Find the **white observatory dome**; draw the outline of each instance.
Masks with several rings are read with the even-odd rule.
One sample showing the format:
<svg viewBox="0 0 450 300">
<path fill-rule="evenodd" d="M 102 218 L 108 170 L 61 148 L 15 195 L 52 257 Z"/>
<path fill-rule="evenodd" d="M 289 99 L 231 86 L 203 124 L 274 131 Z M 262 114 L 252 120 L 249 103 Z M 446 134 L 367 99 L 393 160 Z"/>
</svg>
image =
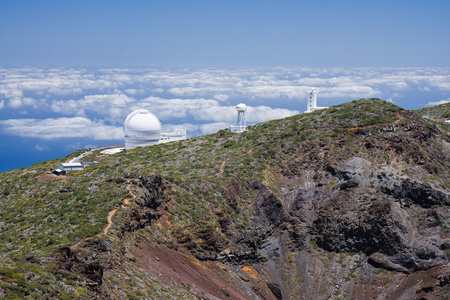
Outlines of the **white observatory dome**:
<svg viewBox="0 0 450 300">
<path fill-rule="evenodd" d="M 160 139 L 161 129 L 161 124 L 158 118 L 153 114 L 146 110 L 137 110 L 129 114 L 124 123 L 125 148 L 126 150 L 141 146 L 153 145 L 158 143 Z"/>
</svg>

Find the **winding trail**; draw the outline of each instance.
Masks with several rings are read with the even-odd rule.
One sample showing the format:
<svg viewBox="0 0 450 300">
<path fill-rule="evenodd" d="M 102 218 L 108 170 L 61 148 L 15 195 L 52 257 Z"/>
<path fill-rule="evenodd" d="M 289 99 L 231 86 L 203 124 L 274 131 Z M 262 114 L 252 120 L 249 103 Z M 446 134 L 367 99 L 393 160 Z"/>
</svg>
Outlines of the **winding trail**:
<svg viewBox="0 0 450 300">
<path fill-rule="evenodd" d="M 219 167 L 219 172 L 214 175 L 215 176 L 217 176 L 223 173 L 224 171 L 224 169 L 229 160 L 231 160 L 232 157 L 229 157 L 227 158 L 221 162 L 220 166 Z"/>
<path fill-rule="evenodd" d="M 396 115 L 398 119 L 392 124 L 396 125 L 397 124 L 404 119 L 404 117 L 400 112 L 402 111 L 398 111 L 397 110 Z"/>
<path fill-rule="evenodd" d="M 375 126 L 386 125 L 396 125 L 404 119 L 404 116 L 400 113 L 403 111 L 398 111 L 396 112 L 397 120 L 392 123 L 386 124 L 376 124 L 361 126 L 357 126 L 349 128 L 347 129 L 351 130 L 364 129 L 370 128 Z"/>
<path fill-rule="evenodd" d="M 107 221 L 107 226 L 105 226 L 101 233 L 96 236 L 103 236 L 108 234 L 108 232 L 112 226 L 113 224 L 113 223 L 112 219 L 118 210 L 118 208 L 115 209 L 108 212 Z M 133 198 L 125 198 L 121 207 L 124 208 L 130 204 L 132 199 Z M 127 190 L 128 190 L 133 194 L 134 198 L 135 196 L 131 191 L 129 188 L 129 186 L 127 186 Z"/>
<path fill-rule="evenodd" d="M 251 153 L 254 149 L 254 147 L 250 149 L 245 153 L 237 156 L 233 156 L 229 157 L 222 161 L 219 167 L 219 171 L 215 174 L 209 177 L 217 176 L 223 174 L 226 164 L 232 159 L 234 159 L 242 157 Z"/>
<path fill-rule="evenodd" d="M 106 236 L 108 233 L 113 224 L 113 218 L 117 212 L 119 208 L 116 208 L 108 212 L 107 219 L 107 225 L 103 228 L 102 232 L 91 237 L 88 237 L 83 239 L 70 247 L 71 251 L 77 248 L 83 243 L 96 237 Z M 131 198 L 125 198 L 123 201 L 123 205 L 122 203 L 121 208 L 126 208 L 136 196 L 135 194 L 130 188 L 131 185 L 127 185 L 127 189 L 133 197 Z"/>
<path fill-rule="evenodd" d="M 108 212 L 107 219 L 107 225 L 103 228 L 102 232 L 94 236 L 85 238 L 70 247 L 71 250 L 78 248 L 81 244 L 96 237 L 106 236 L 113 224 L 113 218 L 117 212 L 119 208 L 116 208 Z M 228 162 L 232 159 L 239 158 L 249 154 L 253 151 L 255 147 L 250 149 L 245 153 L 240 155 L 228 157 L 222 161 L 219 167 L 219 171 L 215 174 L 209 177 L 217 176 L 223 174 L 226 166 Z M 130 183 L 127 187 L 127 189 L 133 197 L 131 198 L 125 198 L 121 207 L 124 208 L 130 204 L 132 199 L 136 198 L 135 194 L 130 188 Z M 405 118 L 401 113 L 401 111 L 396 111 L 397 120 L 391 124 L 396 125 Z M 373 124 L 375 125 L 360 126 L 348 128 L 350 130 L 363 129 L 372 127 L 381 124 Z M 80 158 L 85 155 L 81 155 L 75 159 Z"/>
</svg>

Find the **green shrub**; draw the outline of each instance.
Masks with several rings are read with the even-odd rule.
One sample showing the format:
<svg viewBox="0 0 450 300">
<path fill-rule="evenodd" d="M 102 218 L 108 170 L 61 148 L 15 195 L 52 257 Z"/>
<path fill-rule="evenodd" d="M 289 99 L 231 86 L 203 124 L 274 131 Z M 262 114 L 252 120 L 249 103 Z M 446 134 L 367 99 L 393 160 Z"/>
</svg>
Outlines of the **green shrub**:
<svg viewBox="0 0 450 300">
<path fill-rule="evenodd" d="M 24 275 L 16 271 L 16 270 L 4 267 L 0 267 L 0 276 L 2 277 L 2 281 L 4 282 L 8 282 L 17 284 L 18 286 L 25 287 L 27 284 L 27 280 Z"/>
</svg>

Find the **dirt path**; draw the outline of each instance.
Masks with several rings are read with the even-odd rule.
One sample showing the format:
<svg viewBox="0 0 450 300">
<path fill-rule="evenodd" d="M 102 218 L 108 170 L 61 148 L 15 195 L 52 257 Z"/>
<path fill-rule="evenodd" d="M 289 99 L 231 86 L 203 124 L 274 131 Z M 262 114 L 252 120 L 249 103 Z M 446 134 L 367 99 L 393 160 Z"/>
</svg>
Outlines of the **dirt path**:
<svg viewBox="0 0 450 300">
<path fill-rule="evenodd" d="M 113 224 L 112 218 L 114 217 L 118 209 L 117 208 L 108 212 L 107 221 L 107 226 L 104 227 L 101 233 L 96 236 L 102 236 L 107 235 L 107 234 L 109 230 Z"/>
<path fill-rule="evenodd" d="M 252 148 L 245 153 L 237 156 L 233 156 L 229 157 L 222 161 L 219 167 L 219 171 L 215 174 L 212 176 L 217 176 L 223 174 L 226 164 L 232 159 L 239 158 L 246 155 L 250 154 L 255 149 L 253 148 Z"/>
<path fill-rule="evenodd" d="M 112 220 L 118 210 L 118 208 L 115 209 L 108 212 L 107 221 L 107 226 L 105 226 L 101 233 L 96 236 L 102 236 L 107 235 L 108 232 L 113 224 L 113 220 Z M 132 199 L 133 198 L 125 198 L 121 207 L 124 208 L 130 204 Z M 128 187 L 127 188 L 128 190 Z"/>
<path fill-rule="evenodd" d="M 219 172 L 214 175 L 215 176 L 222 174 L 224 171 L 224 169 L 226 165 L 231 158 L 232 157 L 230 157 L 226 158 L 223 162 L 222 160 L 220 167 L 219 165 Z"/>
<path fill-rule="evenodd" d="M 404 119 L 404 116 L 398 111 L 397 110 L 396 115 L 398 119 L 392 124 L 396 125 L 397 124 Z"/>
<path fill-rule="evenodd" d="M 96 237 L 106 236 L 108 233 L 113 224 L 113 218 L 117 212 L 119 208 L 116 208 L 108 212 L 107 219 L 107 224 L 103 229 L 101 233 L 97 234 L 94 236 L 85 238 L 70 247 L 71 251 L 77 248 L 83 243 Z M 125 198 L 123 201 L 123 205 L 122 203 L 121 208 L 124 208 L 130 204 L 132 199 L 134 199 L 136 196 L 132 190 L 130 188 L 130 184 L 129 186 L 128 184 L 127 189 L 131 194 L 134 197 L 130 198 Z"/>
<path fill-rule="evenodd" d="M 376 124 L 363 126 L 359 126 L 348 128 L 350 130 L 365 129 L 370 128 L 375 126 L 386 125 L 396 125 L 404 119 L 404 116 L 400 113 L 402 112 L 398 111 L 396 112 L 397 120 L 392 123 L 388 124 Z"/>
</svg>

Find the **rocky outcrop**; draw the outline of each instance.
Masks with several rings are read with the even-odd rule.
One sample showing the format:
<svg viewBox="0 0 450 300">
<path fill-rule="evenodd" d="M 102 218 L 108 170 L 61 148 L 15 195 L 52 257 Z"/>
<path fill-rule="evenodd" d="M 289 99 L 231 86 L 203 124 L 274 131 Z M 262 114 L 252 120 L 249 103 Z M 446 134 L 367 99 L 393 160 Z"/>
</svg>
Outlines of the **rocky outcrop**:
<svg viewBox="0 0 450 300">
<path fill-rule="evenodd" d="M 312 232 L 318 245 L 327 251 L 340 252 L 361 252 L 371 257 L 368 261 L 375 266 L 402 272 L 409 272 L 428 269 L 447 260 L 439 249 L 441 239 L 435 235 L 430 235 L 430 228 L 444 224 L 440 213 L 432 207 L 448 206 L 449 196 L 429 185 L 408 179 L 398 179 L 387 175 L 372 164 L 359 158 L 354 158 L 342 170 L 329 166 L 326 170 L 341 180 L 338 184 L 339 189 L 335 191 L 334 195 L 329 195 L 330 199 L 320 206 L 312 226 Z M 404 209 L 418 205 L 422 209 L 418 220 L 414 210 L 408 212 Z M 381 192 L 370 191 L 372 185 Z"/>
<path fill-rule="evenodd" d="M 266 219 L 266 223 L 269 224 L 274 225 L 282 219 L 286 214 L 286 213 L 280 200 L 272 193 L 261 183 L 257 181 L 249 181 L 249 187 L 253 189 L 259 191 L 255 200 L 259 214 Z"/>
<path fill-rule="evenodd" d="M 92 239 L 86 242 L 83 251 L 73 250 L 69 247 L 64 247 L 60 248 L 56 256 L 56 272 L 63 274 L 69 272 L 77 275 L 83 279 L 84 281 L 83 285 L 90 291 L 92 298 L 99 299 L 105 299 L 102 295 L 103 288 L 102 287 L 105 268 L 109 268 L 109 256 L 110 246 L 106 244 L 104 240 L 100 239 Z"/>
<path fill-rule="evenodd" d="M 161 216 L 161 213 L 158 209 L 164 201 L 164 184 L 161 176 L 157 175 L 146 175 L 128 174 L 123 177 L 137 187 L 137 196 L 134 201 L 136 205 L 133 205 L 128 211 L 122 226 L 122 232 L 131 232 L 149 225 Z"/>
<path fill-rule="evenodd" d="M 409 179 L 402 180 L 399 184 L 395 184 L 392 189 L 386 188 L 383 189 L 385 193 L 391 194 L 397 199 L 401 200 L 408 204 L 414 203 L 421 206 L 425 208 L 429 208 L 436 205 L 450 205 L 450 199 L 449 195 L 437 190 L 426 184 L 414 181 L 408 178 Z"/>
<path fill-rule="evenodd" d="M 398 253 L 403 247 L 402 238 L 406 228 L 391 218 L 391 203 L 385 198 L 380 198 L 371 200 L 372 204 L 365 210 L 359 210 L 355 212 L 355 217 L 349 218 L 348 214 L 339 215 L 339 202 L 331 203 L 325 208 L 319 211 L 317 219 L 313 222 L 313 227 L 317 237 L 316 241 L 319 246 L 329 251 L 338 252 L 361 252 L 369 254 L 380 251 L 387 254 L 391 254 Z"/>
<path fill-rule="evenodd" d="M 114 200 L 114 225 L 103 234 L 85 239 L 70 248 L 64 247 L 58 250 L 55 269 L 58 274 L 75 274 L 79 286 L 87 287 L 92 298 L 151 298 L 274 299 L 441 299 L 450 292 L 450 221 L 449 178 L 450 138 L 433 125 L 413 114 L 379 100 L 372 99 L 263 124 L 239 135 L 224 131 L 215 135 L 149 149 L 134 149 L 105 159 L 104 169 L 100 163 L 92 174 L 103 181 L 86 184 L 85 179 L 72 177 L 74 184 L 58 187 L 54 200 L 76 203 L 76 208 L 82 211 L 92 192 L 104 185 L 117 189 L 115 195 L 122 197 L 128 191 L 132 197 Z M 90 217 L 99 228 L 102 224 L 102 216 L 91 213 Z M 164 176 L 146 174 L 150 170 L 159 170 Z M 48 215 L 41 220 L 52 220 Z M 133 169 L 138 173 L 125 173 Z M 44 188 L 38 194 L 45 195 Z"/>
</svg>

